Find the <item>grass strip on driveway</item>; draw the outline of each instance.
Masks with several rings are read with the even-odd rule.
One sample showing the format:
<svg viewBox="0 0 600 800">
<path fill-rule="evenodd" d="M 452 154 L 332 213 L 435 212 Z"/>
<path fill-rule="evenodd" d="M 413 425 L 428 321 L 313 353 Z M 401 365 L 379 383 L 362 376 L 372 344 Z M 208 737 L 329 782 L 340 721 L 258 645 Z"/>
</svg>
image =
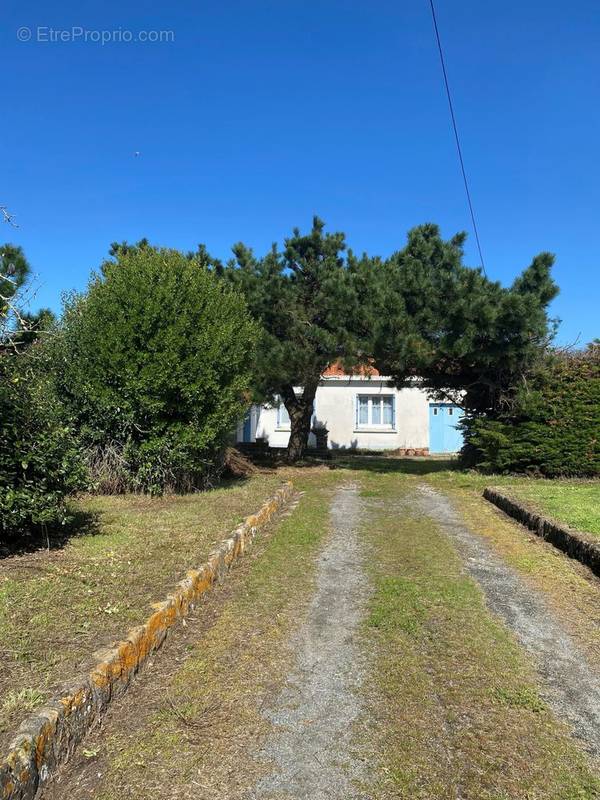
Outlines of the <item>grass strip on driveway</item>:
<svg viewBox="0 0 600 800">
<path fill-rule="evenodd" d="M 57 685 L 72 677 L 96 650 L 123 636 L 129 628 L 144 621 L 148 615 L 149 603 L 162 600 L 187 570 L 205 559 L 213 544 L 221 539 L 247 515 L 258 509 L 282 480 L 273 473 L 265 473 L 203 493 L 157 498 L 136 495 L 89 497 L 79 501 L 78 507 L 93 523 L 59 550 L 43 551 L 0 559 L 0 750 L 4 750 L 22 718 L 55 691 Z"/>
<path fill-rule="evenodd" d="M 366 725 L 381 763 L 380 777 L 367 795 L 375 800 L 407 799 L 466 800 L 587 800 L 600 796 L 600 785 L 584 753 L 539 698 L 533 667 L 508 630 L 487 611 L 480 588 L 468 577 L 453 546 L 429 518 L 420 516 L 410 498 L 411 478 L 388 474 L 370 478 L 368 492 L 374 515 L 363 532 L 372 549 L 371 572 L 376 589 L 363 638 L 377 661 L 370 688 L 372 714 Z M 403 483 L 408 494 L 403 501 L 399 486 Z"/>
</svg>

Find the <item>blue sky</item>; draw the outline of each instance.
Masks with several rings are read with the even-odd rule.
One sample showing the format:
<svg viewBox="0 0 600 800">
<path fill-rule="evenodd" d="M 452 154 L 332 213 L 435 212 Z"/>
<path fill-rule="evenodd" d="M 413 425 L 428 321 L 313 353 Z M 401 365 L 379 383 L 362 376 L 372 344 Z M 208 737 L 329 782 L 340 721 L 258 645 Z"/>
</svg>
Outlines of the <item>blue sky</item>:
<svg viewBox="0 0 600 800">
<path fill-rule="evenodd" d="M 5 0 L 0 41 L 3 58 L 3 162 L 0 200 L 18 217 L 19 230 L 2 229 L 3 239 L 22 244 L 38 277 L 37 304 L 59 308 L 61 291 L 85 286 L 91 269 L 98 267 L 111 241 L 147 237 L 155 243 L 192 250 L 201 241 L 217 256 L 225 259 L 238 239 L 262 252 L 297 225 L 306 228 L 316 212 L 334 229 L 344 230 L 353 249 L 386 255 L 403 245 L 407 229 L 424 221 L 437 221 L 445 235 L 468 230 L 467 263 L 478 263 L 443 87 L 427 0 L 247 0 L 161 4 L 123 1 L 39 3 Z M 599 337 L 600 189 L 600 10 L 595 0 L 484 3 L 479 0 L 437 0 L 438 16 L 488 275 L 508 284 L 540 249 L 556 253 L 555 276 L 562 290 L 551 311 L 562 319 L 560 343 Z M 89 30 L 173 30 L 174 41 L 164 43 L 48 41 L 48 28 L 70 31 L 74 27 Z M 32 40 L 19 42 L 17 29 L 29 26 Z"/>
</svg>

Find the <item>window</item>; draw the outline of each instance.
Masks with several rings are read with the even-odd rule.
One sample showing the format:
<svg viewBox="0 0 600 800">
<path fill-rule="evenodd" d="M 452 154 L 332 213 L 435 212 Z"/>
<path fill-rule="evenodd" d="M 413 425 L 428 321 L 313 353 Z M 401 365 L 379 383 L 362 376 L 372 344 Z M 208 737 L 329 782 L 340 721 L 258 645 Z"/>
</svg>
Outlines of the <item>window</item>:
<svg viewBox="0 0 600 800">
<path fill-rule="evenodd" d="M 363 395 L 358 395 L 358 411 L 357 422 L 358 426 L 365 425 L 369 425 L 369 403 L 370 397 Z"/>
<path fill-rule="evenodd" d="M 361 394 L 357 395 L 356 412 L 356 423 L 358 428 L 363 427 L 376 427 L 384 429 L 393 429 L 395 425 L 395 418 L 394 395 L 365 395 Z"/>
<path fill-rule="evenodd" d="M 280 402 L 277 408 L 277 428 L 282 429 L 290 429 L 290 419 L 289 414 L 283 402 Z"/>
</svg>

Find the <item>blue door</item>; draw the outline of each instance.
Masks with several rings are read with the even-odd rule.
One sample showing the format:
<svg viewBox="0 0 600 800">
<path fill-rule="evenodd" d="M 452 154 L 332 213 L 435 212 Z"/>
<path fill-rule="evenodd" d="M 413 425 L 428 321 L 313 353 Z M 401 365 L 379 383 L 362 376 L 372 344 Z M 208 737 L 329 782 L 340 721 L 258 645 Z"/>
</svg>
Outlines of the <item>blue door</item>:
<svg viewBox="0 0 600 800">
<path fill-rule="evenodd" d="M 242 442 L 248 443 L 252 441 L 252 428 L 251 411 L 249 410 L 244 419 L 243 424 L 243 437 Z"/>
<path fill-rule="evenodd" d="M 464 443 L 462 433 L 457 426 L 463 415 L 462 411 L 458 406 L 448 403 L 430 403 L 429 415 L 430 437 L 430 453 L 451 453 L 458 452 Z"/>
</svg>

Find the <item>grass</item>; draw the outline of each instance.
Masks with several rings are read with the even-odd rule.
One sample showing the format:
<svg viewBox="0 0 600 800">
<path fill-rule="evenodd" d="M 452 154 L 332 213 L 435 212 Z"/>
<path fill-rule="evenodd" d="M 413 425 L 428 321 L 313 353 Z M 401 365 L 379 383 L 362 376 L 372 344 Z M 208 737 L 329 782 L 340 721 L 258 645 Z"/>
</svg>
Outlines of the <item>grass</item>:
<svg viewBox="0 0 600 800">
<path fill-rule="evenodd" d="M 375 800 L 589 800 L 600 797 L 600 786 L 581 751 L 541 699 L 533 666 L 505 627 L 487 611 L 481 591 L 469 577 L 448 538 L 416 510 L 410 494 L 418 481 L 449 494 L 471 530 L 480 536 L 539 593 L 600 672 L 600 628 L 589 621 L 600 619 L 599 583 L 585 569 L 503 515 L 480 496 L 484 486 L 494 484 L 568 524 L 597 533 L 600 484 L 589 481 L 548 481 L 460 472 L 444 460 L 337 458 L 331 466 L 274 471 L 201 495 L 155 499 L 139 497 L 85 498 L 79 508 L 98 523 L 95 529 L 70 541 L 64 549 L 0 560 L 0 741 L 94 651 L 146 617 L 149 602 L 163 598 L 188 567 L 201 561 L 213 544 L 257 506 L 288 476 L 306 492 L 298 509 L 264 538 L 233 573 L 225 588 L 208 599 L 189 639 L 174 632 L 166 652 L 111 713 L 111 722 L 88 739 L 58 796 L 141 799 L 155 794 L 169 800 L 197 792 L 218 800 L 245 794 L 267 767 L 254 756 L 270 726 L 260 709 L 281 689 L 293 661 L 289 638 L 301 623 L 314 586 L 315 558 L 328 529 L 329 501 L 336 484 L 357 481 L 369 518 L 363 530 L 373 594 L 360 642 L 370 663 L 364 689 L 369 713 L 356 726 L 356 741 L 369 742 L 373 776 L 366 795 Z"/>
<path fill-rule="evenodd" d="M 540 513 L 548 515 L 571 526 L 590 533 L 600 535 L 600 480 L 541 479 L 508 475 L 486 475 L 458 469 L 457 459 L 428 458 L 399 459 L 387 457 L 364 458 L 340 455 L 334 462 L 341 467 L 383 475 L 395 474 L 419 476 L 444 489 L 468 491 L 481 494 L 486 486 L 496 486 L 524 501 Z"/>
<path fill-rule="evenodd" d="M 544 712 L 548 710 L 546 705 L 539 696 L 536 690 L 531 687 L 520 687 L 507 689 L 503 687 L 497 687 L 492 690 L 492 695 L 495 700 L 502 704 L 513 708 L 528 709 L 534 712 Z"/>
<path fill-rule="evenodd" d="M 600 619 L 600 580 L 576 560 L 571 559 L 484 500 L 481 493 L 484 486 L 492 484 L 515 496 L 519 492 L 536 491 L 538 486 L 564 486 L 562 481 L 537 481 L 506 476 L 481 476 L 476 474 L 445 471 L 428 475 L 425 479 L 431 486 L 446 493 L 451 499 L 467 525 L 475 534 L 481 535 L 505 562 L 514 569 L 531 588 L 540 593 L 556 617 L 584 651 L 589 662 L 600 672 L 600 628 L 594 621 Z M 577 491 L 578 486 L 596 488 L 592 482 L 567 482 L 567 486 Z"/>
<path fill-rule="evenodd" d="M 237 565 L 224 590 L 231 593 L 214 618 L 210 607 L 203 610 L 201 617 L 212 619 L 207 626 L 189 634 L 195 644 L 183 645 L 180 653 L 170 650 L 171 672 L 154 671 L 130 707 L 122 708 L 110 731 L 92 742 L 90 750 L 101 759 L 89 766 L 97 800 L 119 800 L 126 795 L 131 800 L 155 796 L 169 799 L 190 796 L 190 791 L 214 798 L 242 797 L 256 778 L 268 768 L 252 759 L 252 747 L 270 727 L 260 710 L 267 699 L 282 686 L 290 666 L 289 635 L 301 620 L 312 593 L 316 554 L 329 526 L 329 499 L 338 475 L 322 470 L 303 471 L 294 481 L 309 491 L 291 517 L 284 518 L 271 535 L 260 535 L 250 555 Z M 84 765 L 75 765 L 74 780 L 77 787 Z M 76 798 L 71 786 L 60 788 Z M 220 601 L 215 593 L 208 603 Z"/>
<path fill-rule="evenodd" d="M 425 466 L 423 462 L 414 464 L 406 463 L 399 465 L 398 470 L 410 474 L 421 475 L 434 485 L 443 489 L 458 490 L 481 494 L 486 486 L 495 486 L 525 503 L 535 510 L 573 527 L 589 533 L 600 535 L 600 480 L 541 479 L 508 475 L 485 475 L 470 471 L 462 471 L 456 468 L 455 462 L 438 461 L 435 465 Z"/>
<path fill-rule="evenodd" d="M 600 627 L 593 621 L 600 619 L 600 580 L 577 561 L 569 558 L 483 499 L 482 493 L 485 486 L 492 485 L 567 524 L 576 524 L 575 514 L 590 520 L 597 518 L 600 481 L 585 480 L 548 480 L 512 476 L 486 475 L 449 468 L 446 463 L 445 469 L 433 471 L 421 476 L 427 483 L 450 496 L 465 522 L 474 533 L 483 536 L 500 557 L 516 571 L 531 588 L 540 593 L 557 618 L 584 651 L 589 662 L 600 672 Z M 556 494 L 555 505 L 542 506 L 542 499 Z M 576 525 L 594 533 L 594 524 Z M 566 511 L 569 505 L 573 514 Z M 410 464 L 402 469 L 410 469 Z"/>
<path fill-rule="evenodd" d="M 142 496 L 86 497 L 78 503 L 79 511 L 95 521 L 88 531 L 70 540 L 63 549 L 43 551 L 0 559 L 0 747 L 5 746 L 30 704 L 19 699 L 23 687 L 32 687 L 42 700 L 51 695 L 59 684 L 72 677 L 97 649 L 123 636 L 131 626 L 138 624 L 148 616 L 150 603 L 162 600 L 187 569 L 201 562 L 214 544 L 247 515 L 256 510 L 282 480 L 273 473 L 266 473 L 201 494 L 153 499 Z"/>
<path fill-rule="evenodd" d="M 30 688 L 26 688 L 19 690 L 12 690 L 7 693 L 2 704 L 2 710 L 8 714 L 15 712 L 23 713 L 32 711 L 43 703 L 44 697 L 43 693 L 36 689 Z"/>
<path fill-rule="evenodd" d="M 371 578 L 375 589 L 362 638 L 376 665 L 369 680 L 370 718 L 358 735 L 372 740 L 382 769 L 367 795 L 375 800 L 430 799 L 498 800 L 512 798 L 568 800 L 600 797 L 600 783 L 590 771 L 585 757 L 569 736 L 566 728 L 555 720 L 539 697 L 533 668 L 507 629 L 487 611 L 480 589 L 462 570 L 462 564 L 450 542 L 429 519 L 420 517 L 409 497 L 413 478 L 390 474 L 370 477 L 366 497 L 379 496 L 363 534 L 371 549 Z"/>
<path fill-rule="evenodd" d="M 561 481 L 536 481 L 535 484 L 523 482 L 512 487 L 511 492 L 516 498 L 522 500 L 540 513 L 554 518 L 574 528 L 600 536 L 600 482 L 590 483 L 568 483 Z"/>
<path fill-rule="evenodd" d="M 426 481 L 450 494 L 469 525 L 518 569 L 553 602 L 564 602 L 557 613 L 564 624 L 586 624 L 600 617 L 598 586 L 585 578 L 569 560 L 501 515 L 481 498 L 480 479 L 419 463 L 417 476 L 410 465 L 356 460 L 349 467 L 297 469 L 292 478 L 305 493 L 297 509 L 258 541 L 248 557 L 241 561 L 222 590 L 211 595 L 187 628 L 174 631 L 167 648 L 114 709 L 103 728 L 92 735 L 51 797 L 140 800 L 155 795 L 171 800 L 196 794 L 218 800 L 246 796 L 268 767 L 257 755 L 270 726 L 262 710 L 278 695 L 294 662 L 292 634 L 302 623 L 314 586 L 315 560 L 328 529 L 329 502 L 336 485 L 352 480 L 359 484 L 366 517 L 361 533 L 367 553 L 366 565 L 373 592 L 359 642 L 368 666 L 363 687 L 366 712 L 355 727 L 355 741 L 367 748 L 371 782 L 362 792 L 372 800 L 587 800 L 600 797 L 600 785 L 582 751 L 541 700 L 533 666 L 505 626 L 487 611 L 480 588 L 468 577 L 449 539 L 429 519 L 420 516 L 411 495 L 416 483 Z M 571 614 L 564 612 L 570 602 L 577 607 Z"/>
</svg>

